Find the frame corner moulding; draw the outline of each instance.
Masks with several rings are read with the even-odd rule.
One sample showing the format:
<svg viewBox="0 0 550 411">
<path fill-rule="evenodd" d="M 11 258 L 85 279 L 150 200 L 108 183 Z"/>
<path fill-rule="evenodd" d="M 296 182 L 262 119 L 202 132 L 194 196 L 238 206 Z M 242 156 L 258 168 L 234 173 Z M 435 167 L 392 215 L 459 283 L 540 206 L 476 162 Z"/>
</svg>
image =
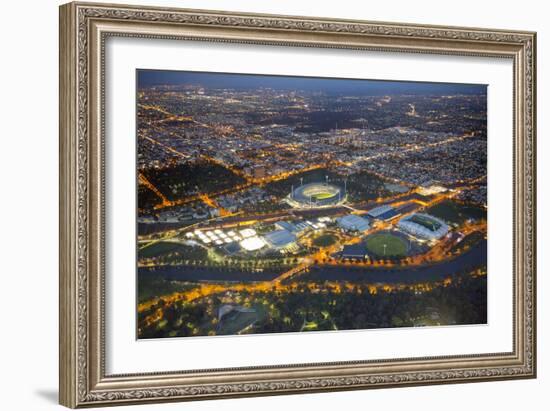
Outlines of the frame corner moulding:
<svg viewBox="0 0 550 411">
<path fill-rule="evenodd" d="M 536 198 L 535 165 L 536 124 L 536 33 L 529 32 L 300 17 L 86 3 L 75 2 L 60 6 L 60 403 L 71 408 L 90 406 L 296 393 L 526 378 L 536 377 Z M 104 89 L 105 39 L 111 36 L 242 43 L 262 45 L 296 46 L 506 58 L 513 60 L 514 114 L 514 348 L 513 352 L 457 356 L 296 365 L 188 372 L 150 373 L 135 375 L 105 375 L 104 288 L 104 189 L 103 185 L 104 137 Z"/>
</svg>

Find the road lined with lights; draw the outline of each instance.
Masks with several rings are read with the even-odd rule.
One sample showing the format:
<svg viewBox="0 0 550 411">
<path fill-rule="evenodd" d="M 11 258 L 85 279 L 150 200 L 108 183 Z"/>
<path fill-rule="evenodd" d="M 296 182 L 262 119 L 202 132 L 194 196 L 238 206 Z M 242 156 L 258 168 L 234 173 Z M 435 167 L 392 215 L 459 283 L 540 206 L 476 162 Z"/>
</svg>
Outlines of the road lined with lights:
<svg viewBox="0 0 550 411">
<path fill-rule="evenodd" d="M 158 303 L 161 299 L 167 304 L 172 304 L 179 301 L 189 302 L 199 298 L 214 294 L 230 291 L 236 292 L 245 290 L 251 292 L 283 291 L 291 289 L 284 281 L 306 272 L 314 265 L 320 267 L 324 266 L 363 267 L 395 267 L 395 264 L 389 261 L 378 262 L 380 261 L 344 262 L 322 261 L 325 257 L 337 251 L 342 244 L 338 243 L 327 247 L 322 247 L 315 253 L 303 258 L 301 263 L 270 281 L 265 281 L 257 283 L 235 284 L 228 285 L 224 284 L 202 284 L 189 291 L 176 293 L 151 300 L 138 306 L 138 313 L 146 310 Z M 424 254 L 407 258 L 400 266 L 407 267 L 423 266 L 428 262 L 433 263 L 440 263 L 451 260 L 455 257 L 448 252 L 455 242 L 443 241 Z M 486 232 L 486 221 L 476 224 L 466 223 L 457 230 L 466 235 L 475 231 Z M 365 234 L 367 235 L 392 227 L 391 221 L 404 216 L 400 215 L 387 222 L 382 222 Z M 154 313 L 145 320 L 146 325 L 158 320 L 159 312 Z M 344 245 L 357 243 L 363 239 L 359 237 L 351 237 Z M 434 198 L 434 203 L 441 201 L 444 194 Z M 431 288 L 435 284 L 422 284 L 423 289 Z M 384 284 L 381 289 L 392 289 L 396 287 Z M 373 286 L 372 292 L 377 292 L 379 287 Z"/>
<path fill-rule="evenodd" d="M 140 250 L 157 242 L 170 240 L 178 242 L 177 237 L 194 228 L 207 229 L 237 227 L 259 223 L 269 223 L 304 215 L 310 215 L 316 210 L 288 210 L 245 216 L 223 209 L 215 199 L 219 196 L 236 193 L 254 187 L 286 179 L 294 175 L 327 167 L 328 164 L 338 164 L 349 167 L 360 161 L 369 161 L 395 155 L 392 151 L 358 158 L 352 162 L 330 161 L 323 163 L 313 164 L 301 169 L 294 169 L 266 177 L 254 177 L 216 157 L 201 154 L 202 159 L 225 168 L 246 181 L 236 186 L 211 193 L 198 194 L 175 200 L 169 200 L 140 172 L 137 180 L 161 199 L 160 203 L 154 206 L 155 210 L 202 201 L 207 205 L 220 211 L 220 217 L 211 219 L 178 229 L 166 231 L 158 238 L 153 235 L 138 237 L 138 242 L 145 243 Z M 201 284 L 190 290 L 156 298 L 138 305 L 138 313 L 150 309 L 161 300 L 168 305 L 181 301 L 190 302 L 209 295 L 231 291 L 266 292 L 279 291 L 283 292 L 296 289 L 296 283 L 286 281 L 309 271 L 312 266 L 375 267 L 379 266 L 393 267 L 397 264 L 387 260 L 355 262 L 336 261 L 330 257 L 345 245 L 356 244 L 363 239 L 359 237 L 350 237 L 329 246 L 320 247 L 316 252 L 301 258 L 300 263 L 271 280 L 254 283 L 236 284 Z M 381 199 L 342 206 L 323 208 L 323 214 L 337 216 L 352 212 L 360 215 L 365 214 L 373 207 L 387 204 L 398 207 L 414 202 L 424 207 L 430 207 L 444 200 L 452 199 L 461 192 L 473 187 L 483 177 L 463 183 L 447 193 L 440 193 L 427 202 L 416 201 L 413 197 L 418 191 L 404 193 Z M 425 253 L 405 258 L 400 261 L 399 267 L 414 267 L 424 265 L 428 262 L 435 263 L 445 262 L 454 258 L 450 251 L 457 241 L 449 237 L 438 242 Z M 448 144 L 474 137 L 474 132 L 435 142 L 404 148 L 400 153 L 408 153 Z M 212 129 L 214 127 L 199 122 L 190 117 L 175 115 L 158 106 L 149 106 L 141 105 L 145 109 L 156 110 L 168 117 L 161 121 L 179 121 L 192 122 L 200 126 Z M 398 215 L 386 221 L 377 221 L 372 228 L 362 234 L 367 235 L 392 228 L 395 221 L 415 213 L 417 209 Z M 466 223 L 457 229 L 465 236 L 474 232 L 486 233 L 486 222 L 476 223 Z M 189 155 L 148 136 L 140 136 L 173 154 L 188 160 Z M 145 319 L 146 325 L 161 320 L 163 308 L 159 308 Z M 392 286 L 385 284 L 379 287 L 374 285 L 369 287 L 369 292 L 376 293 L 379 289 L 390 290 L 401 285 Z M 395 179 L 378 175 L 385 180 L 412 186 Z M 422 289 L 433 287 L 436 283 L 417 285 Z M 321 289 L 317 284 L 307 284 L 310 289 Z M 333 284 L 333 287 L 347 287 L 347 285 Z M 285 150 L 286 146 L 279 148 Z"/>
</svg>

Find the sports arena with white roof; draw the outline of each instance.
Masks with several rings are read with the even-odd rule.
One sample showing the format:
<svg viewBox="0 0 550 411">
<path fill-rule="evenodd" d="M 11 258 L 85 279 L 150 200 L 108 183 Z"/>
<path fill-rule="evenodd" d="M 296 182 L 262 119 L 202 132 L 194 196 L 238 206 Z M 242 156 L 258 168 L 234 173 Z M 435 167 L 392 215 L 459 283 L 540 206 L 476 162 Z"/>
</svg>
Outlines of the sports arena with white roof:
<svg viewBox="0 0 550 411">
<path fill-rule="evenodd" d="M 272 248 L 277 249 L 282 249 L 291 245 L 296 242 L 296 236 L 292 233 L 285 229 L 281 229 L 279 230 L 275 230 L 268 233 L 264 235 L 264 239 Z"/>
<path fill-rule="evenodd" d="M 447 234 L 449 230 L 449 226 L 441 220 L 428 214 L 419 213 L 415 213 L 401 219 L 397 225 L 400 229 L 416 237 L 428 240 L 435 240 L 441 238 Z"/>
<path fill-rule="evenodd" d="M 265 241 L 260 237 L 256 236 L 246 238 L 239 243 L 242 248 L 247 251 L 256 251 L 262 248 L 266 245 Z"/>
<path fill-rule="evenodd" d="M 302 185 L 292 190 L 286 200 L 288 204 L 295 208 L 317 208 L 334 206 L 344 203 L 346 198 L 346 194 L 345 190 L 335 185 L 324 182 L 315 182 Z"/>
</svg>

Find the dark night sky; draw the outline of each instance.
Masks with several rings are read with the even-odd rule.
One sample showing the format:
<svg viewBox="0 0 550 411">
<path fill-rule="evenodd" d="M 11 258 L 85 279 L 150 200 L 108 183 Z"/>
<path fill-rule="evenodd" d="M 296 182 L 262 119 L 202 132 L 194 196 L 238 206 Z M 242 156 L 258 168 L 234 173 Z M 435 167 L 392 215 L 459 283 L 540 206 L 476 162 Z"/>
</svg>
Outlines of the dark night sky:
<svg viewBox="0 0 550 411">
<path fill-rule="evenodd" d="M 139 70 L 137 72 L 137 80 L 138 88 L 142 88 L 157 85 L 199 85 L 206 88 L 225 88 L 241 90 L 256 89 L 260 87 L 287 90 L 322 91 L 328 94 L 388 95 L 397 94 L 427 94 L 440 95 L 463 94 L 486 94 L 487 85 L 476 84 L 433 83 L 423 82 L 385 81 L 299 77 L 262 75 L 214 73 L 183 71 L 153 70 Z"/>
</svg>

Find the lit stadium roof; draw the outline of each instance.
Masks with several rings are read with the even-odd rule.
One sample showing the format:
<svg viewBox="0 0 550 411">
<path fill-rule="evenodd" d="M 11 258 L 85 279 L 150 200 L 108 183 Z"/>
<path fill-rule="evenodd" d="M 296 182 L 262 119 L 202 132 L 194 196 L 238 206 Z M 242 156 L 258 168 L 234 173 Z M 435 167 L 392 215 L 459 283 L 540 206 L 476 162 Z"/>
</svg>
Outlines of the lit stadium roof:
<svg viewBox="0 0 550 411">
<path fill-rule="evenodd" d="M 258 250 L 262 248 L 266 245 L 265 241 L 261 238 L 257 236 L 253 236 L 245 239 L 239 243 L 242 248 L 248 251 L 254 251 Z"/>
<path fill-rule="evenodd" d="M 411 215 L 401 219 L 398 224 L 399 228 L 415 236 L 429 240 L 438 239 L 446 235 L 450 228 L 441 220 L 431 215 L 420 213 L 415 213 Z"/>
<path fill-rule="evenodd" d="M 338 219 L 337 220 L 338 225 L 342 228 L 346 230 L 355 231 L 365 231 L 369 229 L 370 225 L 368 220 L 359 216 L 352 214 L 350 214 L 345 216 Z"/>
<path fill-rule="evenodd" d="M 285 247 L 290 244 L 295 243 L 296 239 L 295 235 L 291 233 L 287 230 L 282 229 L 273 231 L 272 231 L 264 235 L 264 239 L 274 248 L 281 248 Z"/>
<path fill-rule="evenodd" d="M 248 228 L 246 229 L 240 230 L 239 232 L 242 237 L 245 238 L 251 237 L 256 235 L 256 231 L 253 229 Z"/>
<path fill-rule="evenodd" d="M 304 184 L 292 190 L 289 196 L 286 200 L 288 204 L 295 208 L 307 208 L 328 207 L 345 202 L 346 194 L 344 190 L 337 186 L 326 182 L 314 182 L 312 183 Z"/>
</svg>

